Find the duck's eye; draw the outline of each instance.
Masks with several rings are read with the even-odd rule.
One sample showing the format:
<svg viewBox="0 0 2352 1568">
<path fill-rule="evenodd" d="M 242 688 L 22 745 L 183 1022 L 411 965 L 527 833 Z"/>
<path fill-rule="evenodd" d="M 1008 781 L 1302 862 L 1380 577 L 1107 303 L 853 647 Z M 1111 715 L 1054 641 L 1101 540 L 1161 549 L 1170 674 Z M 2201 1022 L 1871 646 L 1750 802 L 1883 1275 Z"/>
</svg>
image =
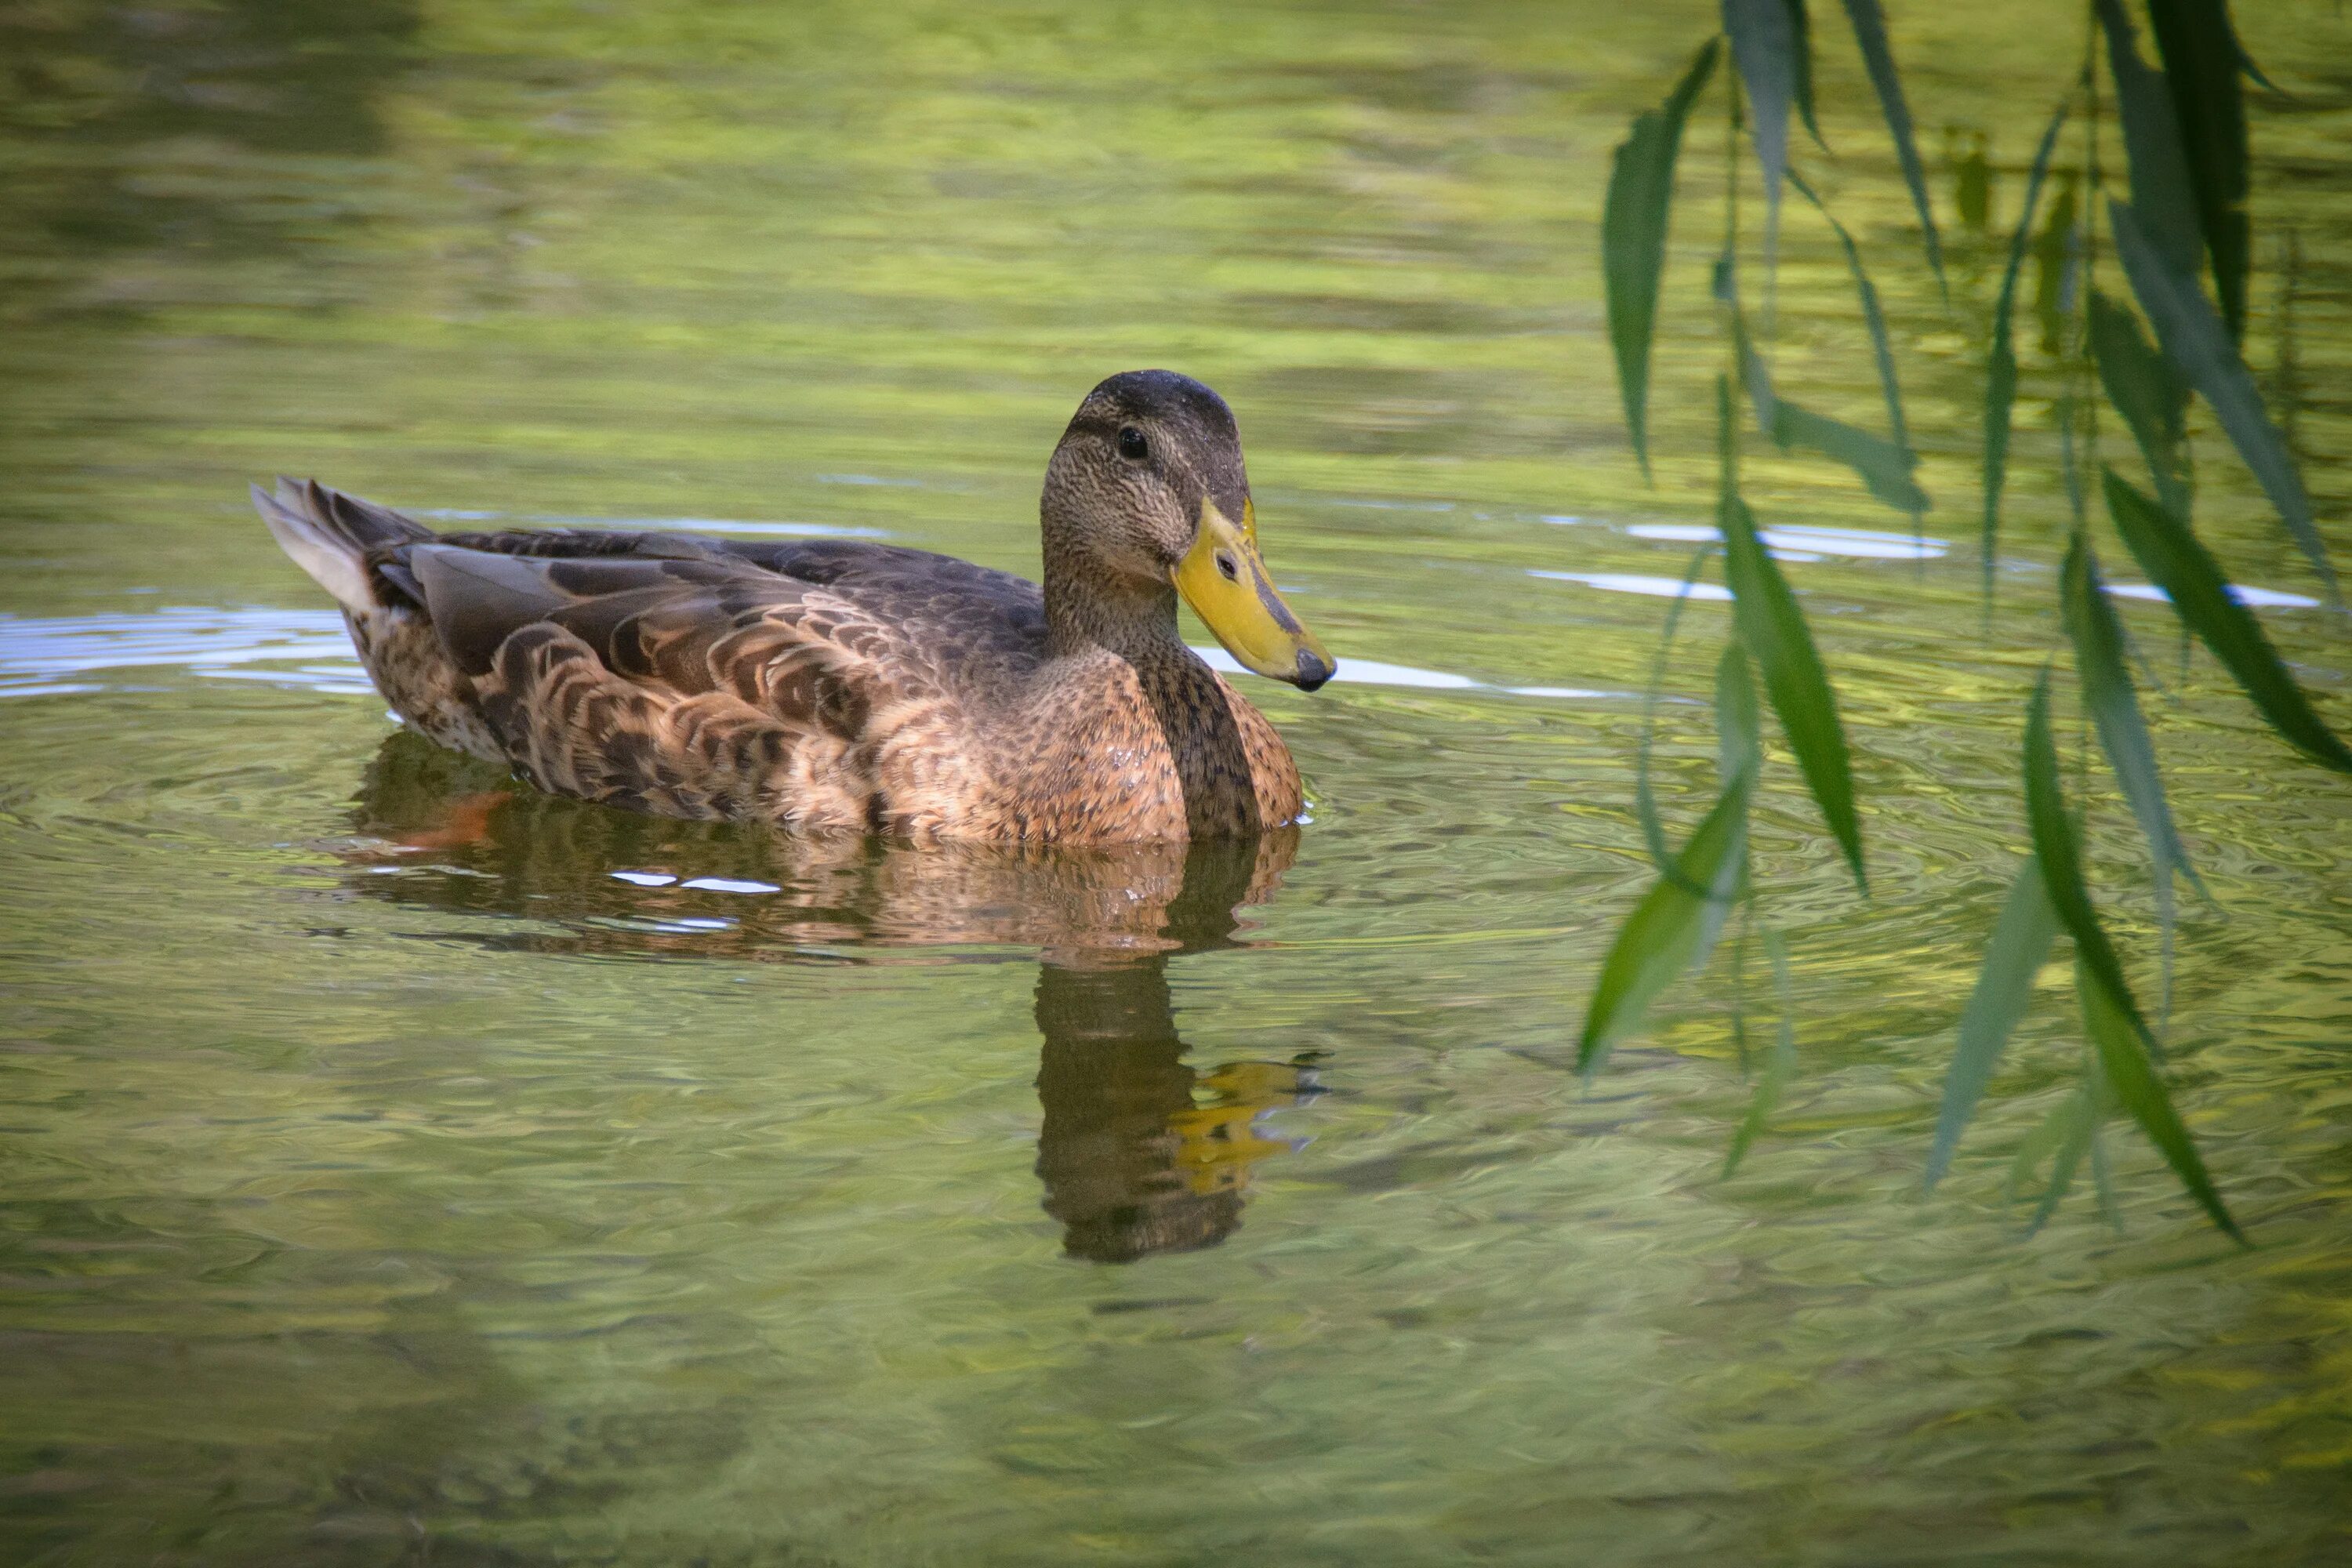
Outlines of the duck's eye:
<svg viewBox="0 0 2352 1568">
<path fill-rule="evenodd" d="M 1149 457 L 1149 444 L 1143 433 L 1135 426 L 1123 426 L 1118 433 L 1118 445 L 1121 456 L 1133 460 L 1141 460 Z"/>
<path fill-rule="evenodd" d="M 1230 552 L 1220 551 L 1214 556 L 1215 565 L 1222 575 L 1228 581 L 1238 581 L 1237 563 Z"/>
</svg>

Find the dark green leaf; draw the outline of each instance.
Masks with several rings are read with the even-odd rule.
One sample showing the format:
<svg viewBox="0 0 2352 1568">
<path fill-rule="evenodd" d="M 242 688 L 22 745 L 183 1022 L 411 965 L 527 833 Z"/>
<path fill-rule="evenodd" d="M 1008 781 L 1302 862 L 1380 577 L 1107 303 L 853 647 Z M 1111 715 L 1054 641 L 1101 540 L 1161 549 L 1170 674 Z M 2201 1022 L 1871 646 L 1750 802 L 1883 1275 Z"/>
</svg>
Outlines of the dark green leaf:
<svg viewBox="0 0 2352 1568">
<path fill-rule="evenodd" d="M 1631 438 L 1645 476 L 1649 473 L 1646 419 L 1648 374 L 1679 142 L 1694 100 L 1713 69 L 1717 52 L 1717 40 L 1709 38 L 1664 106 L 1636 118 L 1627 141 L 1616 150 L 1604 212 L 1602 243 L 1608 315 Z"/>
<path fill-rule="evenodd" d="M 1788 166 L 1788 119 L 1798 100 L 1804 41 L 1797 24 L 1798 13 L 1788 0 L 1721 0 L 1721 13 L 1737 68 L 1748 94 L 1750 132 L 1761 170 L 1767 205 L 1763 258 L 1769 279 L 1777 259 L 1780 189 Z"/>
<path fill-rule="evenodd" d="M 2176 870 L 2204 890 L 2179 837 L 2166 798 L 2156 755 L 2126 662 L 2124 635 L 2086 540 L 2079 532 L 2074 539 L 2061 575 L 2062 616 L 2073 647 L 2084 705 L 2090 712 L 2109 762 L 2148 846 L 2154 889 L 2167 963 L 2162 1009 L 2168 1012 L 2171 936 L 2177 914 L 2173 881 Z"/>
<path fill-rule="evenodd" d="M 1991 604 L 1998 539 L 2000 501 L 2004 482 L 2017 377 L 2012 330 L 2016 289 L 2040 194 L 2061 129 L 2072 105 L 2070 98 L 2061 102 L 2042 139 L 2030 171 L 2024 203 L 1996 303 L 1988 363 L 1984 406 L 1983 511 L 1980 549 L 1983 592 L 1988 609 Z"/>
<path fill-rule="evenodd" d="M 2088 338 L 2105 391 L 2132 432 L 2150 468 L 2161 502 L 2177 516 L 2187 519 L 2190 510 L 2189 475 L 2184 418 L 2190 390 L 2174 365 L 2146 338 L 2135 315 L 2095 289 L 2089 300 Z"/>
<path fill-rule="evenodd" d="M 1792 171 L 1790 181 L 1815 207 L 1835 232 L 1846 258 L 1873 346 L 1874 360 L 1889 417 L 1889 439 L 1898 447 L 1908 448 L 1907 428 L 1887 330 L 1878 294 L 1868 275 L 1852 237 L 1807 183 Z"/>
<path fill-rule="evenodd" d="M 1718 743 L 1718 771 L 1722 787 L 1728 790 L 1737 779 L 1759 777 L 1761 766 L 1760 716 L 1746 649 L 1737 638 L 1728 641 L 1718 661 L 1716 681 L 1716 712 Z"/>
<path fill-rule="evenodd" d="M 2336 577 L 2315 523 L 2307 493 L 2292 453 L 2266 411 L 2249 371 L 2192 272 L 2170 266 L 2132 207 L 2110 202 L 2111 225 L 2120 259 L 2164 351 L 2210 405 L 2339 608 L 2342 603 Z"/>
<path fill-rule="evenodd" d="M 1651 781 L 1656 706 L 1682 610 L 1714 547 L 1711 543 L 1696 551 L 1682 580 L 1681 590 L 1669 604 L 1644 700 L 1642 728 L 1636 755 L 1635 789 L 1637 816 L 1655 868 L 1665 877 L 1675 875 L 1673 858 L 1668 849 Z"/>
<path fill-rule="evenodd" d="M 1990 226 L 1991 173 L 1987 154 L 1987 140 L 1983 132 L 1972 132 L 1968 151 L 1951 163 L 1955 206 L 1965 226 L 1980 233 Z M 1948 158 L 1951 133 L 1948 129 Z"/>
<path fill-rule="evenodd" d="M 1799 447 L 1808 447 L 1853 468 L 1872 493 L 1891 507 L 1915 518 L 1931 504 L 1912 477 L 1919 459 L 1906 446 L 1781 399 L 1773 387 L 1769 367 L 1754 348 L 1736 286 L 1736 271 L 1727 258 L 1717 262 L 1715 295 L 1728 310 L 1736 359 L 1759 424 L 1784 452 Z M 1885 388 L 1900 431 L 1900 395 L 1893 388 L 1891 359 L 1882 364 Z M 1865 293 L 1865 301 L 1874 313 L 1874 293 Z M 1790 180 L 1801 190 L 1807 189 L 1792 174 Z M 1875 324 L 1883 334 L 1883 320 Z"/>
<path fill-rule="evenodd" d="M 2081 1108 L 2082 1099 L 2079 1089 L 2051 1110 L 2013 1152 L 2011 1163 L 2003 1183 L 2005 1194 L 2012 1198 L 2020 1194 L 2042 1160 L 2051 1156 L 2063 1146 Z"/>
<path fill-rule="evenodd" d="M 1853 468 L 1874 496 L 1898 511 L 1915 516 L 1927 510 L 1931 503 L 1912 477 L 1919 460 L 1916 454 L 1871 432 L 1776 397 L 1769 431 L 1783 451 L 1798 447 L 1809 447 Z"/>
<path fill-rule="evenodd" d="M 1830 828 L 1842 847 L 1861 889 L 1868 893 L 1847 743 L 1829 680 L 1793 594 L 1758 536 L 1752 515 L 1736 493 L 1723 496 L 1718 522 L 1725 542 L 1727 578 L 1735 596 L 1734 616 L 1739 637 L 1756 661 L 1784 733 Z"/>
<path fill-rule="evenodd" d="M 2081 250 L 2075 231 L 2077 214 L 2077 175 L 2072 169 L 2062 173 L 2060 187 L 2032 246 L 2035 267 L 2035 313 L 2041 326 L 2041 345 L 2046 354 L 2056 355 L 2062 352 L 2064 322 L 2071 312 L 2070 287 Z"/>
<path fill-rule="evenodd" d="M 2116 994 L 2095 972 L 2077 943 L 2076 988 L 2085 1031 L 2096 1051 L 2107 1086 L 2122 1107 L 2142 1126 L 2183 1184 L 2219 1228 L 2243 1245 L 2246 1239 L 2227 1210 L 2144 1047 L 2144 1031 L 2126 994 Z"/>
<path fill-rule="evenodd" d="M 1732 1140 L 1721 1177 L 1727 1178 L 1733 1174 L 1777 1103 L 1795 1068 L 1791 990 L 1785 951 L 1780 933 L 1768 926 L 1763 936 L 1772 963 L 1778 1012 L 1778 1029 L 1775 1047 L 1751 1098 L 1750 1105 Z"/>
<path fill-rule="evenodd" d="M 2036 975 L 2045 963 L 2056 931 L 2056 918 L 2043 889 L 2039 864 L 2030 855 L 2019 870 L 1990 939 L 1977 982 L 1961 1017 L 1958 1044 L 1949 1068 L 1924 1184 L 1931 1190 L 1946 1172 L 1960 1134 L 1970 1120 L 2000 1053 L 2029 1003 Z"/>
<path fill-rule="evenodd" d="M 2153 1046 L 2153 1039 L 2134 1005 L 2118 958 L 2090 902 L 2074 828 L 2064 809 L 2049 718 L 2049 674 L 2045 668 L 2029 705 L 2023 765 L 2028 825 L 2035 856 L 2042 868 L 2045 891 L 2061 924 L 2074 939 L 2082 960 L 2125 1009 L 2140 1037 Z"/>
<path fill-rule="evenodd" d="M 2141 219 L 2147 237 L 2168 266 L 2195 282 L 2202 249 L 2196 196 L 2169 91 L 2162 76 L 2143 62 L 2137 52 L 2134 28 L 2118 0 L 2093 0 L 2107 45 L 2107 54 L 2130 163 L 2131 205 Z"/>
<path fill-rule="evenodd" d="M 2097 918 L 2084 880 L 2079 843 L 2063 803 L 2049 714 L 2049 676 L 2045 668 L 2029 704 L 2023 763 L 2028 823 L 2046 895 L 2062 925 L 2074 939 L 2084 1022 L 2116 1098 L 2149 1134 L 2186 1186 L 2220 1226 L 2233 1237 L 2239 1236 L 2149 1061 L 2155 1042 L 2132 997 L 2116 952 Z"/>
<path fill-rule="evenodd" d="M 2096 1129 L 2097 1113 L 2088 1083 L 2076 1089 L 2062 1105 L 2061 1137 L 2053 1157 L 2050 1179 L 2028 1226 L 2029 1235 L 2043 1227 L 2070 1187 L 2085 1152 L 2090 1147 Z"/>
<path fill-rule="evenodd" d="M 1805 0 L 1784 0 L 1794 41 L 1794 71 L 1793 94 L 1799 114 L 1816 144 L 1827 151 L 1815 114 L 1809 20 Z"/>
<path fill-rule="evenodd" d="M 2248 63 L 2233 31 L 2225 0 L 2149 0 L 2149 12 L 2189 176 L 2194 185 L 2198 214 L 2225 321 L 2233 340 L 2243 341 L 2251 243 L 2246 204 L 2249 186 L 2249 144 L 2240 71 Z"/>
<path fill-rule="evenodd" d="M 1887 40 L 1885 21 L 1879 0 L 1844 0 L 1845 8 L 1890 132 L 1903 174 L 1921 223 L 1926 252 L 1941 290 L 1947 289 L 1939 237 L 1927 190 L 1921 161 L 1916 146 L 1911 118 Z M 1898 421 L 1897 439 L 1903 439 Z"/>
<path fill-rule="evenodd" d="M 2341 772 L 2352 773 L 2352 752 L 2322 721 L 2276 654 L 2252 611 L 2237 602 L 2218 563 L 2181 521 L 2109 470 L 2104 476 L 2105 499 L 2119 534 L 2152 581 L 2165 592 L 2184 626 L 2198 636 L 2231 672 L 2274 731 L 2314 761 Z"/>
<path fill-rule="evenodd" d="M 1611 947 L 1584 1021 L 1578 1054 L 1578 1068 L 1588 1075 L 1597 1068 L 1613 1042 L 1637 1028 L 1659 994 L 1709 952 L 1736 898 L 1745 861 L 1747 812 L 1753 777 L 1742 777 L 1726 789 L 1676 860 L 1676 876 L 1659 878 L 1634 910 Z"/>
</svg>

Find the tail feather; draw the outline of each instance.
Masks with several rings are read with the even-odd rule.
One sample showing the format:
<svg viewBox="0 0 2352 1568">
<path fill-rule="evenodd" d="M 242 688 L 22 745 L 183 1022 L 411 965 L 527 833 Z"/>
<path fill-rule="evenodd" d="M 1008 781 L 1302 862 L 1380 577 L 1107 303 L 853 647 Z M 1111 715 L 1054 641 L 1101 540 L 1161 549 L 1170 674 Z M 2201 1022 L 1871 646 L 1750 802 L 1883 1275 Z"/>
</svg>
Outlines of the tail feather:
<svg viewBox="0 0 2352 1568">
<path fill-rule="evenodd" d="M 348 610 L 358 613 L 383 606 L 384 601 L 366 560 L 371 552 L 387 546 L 435 539 L 432 530 L 395 511 L 310 480 L 296 481 L 280 476 L 274 495 L 252 485 L 251 495 L 262 520 L 288 555 Z"/>
</svg>

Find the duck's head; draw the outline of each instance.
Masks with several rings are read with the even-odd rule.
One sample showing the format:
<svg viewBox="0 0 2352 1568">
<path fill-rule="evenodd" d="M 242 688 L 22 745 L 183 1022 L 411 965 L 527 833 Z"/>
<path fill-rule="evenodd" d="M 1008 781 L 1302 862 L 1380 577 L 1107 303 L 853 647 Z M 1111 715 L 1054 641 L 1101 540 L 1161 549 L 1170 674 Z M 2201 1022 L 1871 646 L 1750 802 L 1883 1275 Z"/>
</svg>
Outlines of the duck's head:
<svg viewBox="0 0 2352 1568">
<path fill-rule="evenodd" d="M 1169 587 L 1181 595 L 1229 652 L 1248 669 L 1313 690 L 1332 677 L 1336 664 L 1277 592 L 1258 551 L 1252 501 L 1235 422 L 1224 401 L 1206 384 L 1170 371 L 1148 370 L 1116 374 L 1095 386 L 1073 417 L 1049 465 L 1042 506 L 1050 601 L 1062 587 L 1096 597 L 1104 607 L 1121 603 L 1165 605 Z"/>
</svg>

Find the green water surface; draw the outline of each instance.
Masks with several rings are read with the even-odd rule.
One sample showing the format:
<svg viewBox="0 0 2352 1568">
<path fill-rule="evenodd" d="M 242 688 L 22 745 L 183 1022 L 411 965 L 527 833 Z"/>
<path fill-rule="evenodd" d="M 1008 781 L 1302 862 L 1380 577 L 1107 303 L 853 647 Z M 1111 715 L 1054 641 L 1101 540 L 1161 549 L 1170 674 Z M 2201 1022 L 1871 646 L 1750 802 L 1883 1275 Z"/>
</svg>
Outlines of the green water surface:
<svg viewBox="0 0 2352 1568">
<path fill-rule="evenodd" d="M 1693 127 L 1658 361 L 1653 489 L 1627 455 L 1601 321 L 1596 225 L 1611 149 L 1716 23 L 1709 5 L 515 4 L 451 0 L 16 0 L 0 20 L 0 1560 L 21 1564 L 2336 1563 L 2352 1542 L 2352 787 L 2292 758 L 2155 604 L 2124 600 L 2184 837 L 2215 898 L 2183 917 L 2166 1073 L 2253 1250 L 2220 1237 L 2129 1125 L 2041 1232 L 2011 1157 L 2074 1082 L 2082 1047 L 2059 963 L 1939 1190 L 1918 1190 L 1954 1025 L 2023 839 L 2016 762 L 2024 694 L 2055 641 L 2054 373 L 2027 311 L 2013 496 L 1990 630 L 1977 592 L 1973 431 L 1984 326 L 2032 139 L 2080 54 L 2080 18 L 2032 3 L 1892 5 L 1952 255 L 1949 310 L 1934 291 L 1839 8 L 1813 6 L 1827 153 L 1798 144 L 1888 294 L 1927 489 L 1926 543 L 1839 471 L 1754 453 L 1748 492 L 1821 637 L 1855 743 L 1874 897 L 1861 901 L 1784 755 L 1758 806 L 1756 879 L 1790 955 L 1798 1073 L 1736 1177 L 1718 1176 L 1753 1084 L 1740 1052 L 1769 1039 L 1767 966 L 1726 950 L 1587 1086 L 1572 1071 L 1575 1034 L 1606 944 L 1652 874 L 1630 807 L 1640 689 L 1712 482 L 1706 277 L 1722 180 L 1719 100 Z M 400 732 L 367 689 L 324 596 L 277 552 L 242 499 L 248 479 L 305 473 L 432 516 L 872 534 L 1033 574 L 1036 486 L 1062 422 L 1102 374 L 1156 363 L 1209 380 L 1238 411 L 1272 568 L 1343 666 L 1318 695 L 1245 679 L 1311 777 L 1313 822 L 1262 845 L 1058 854 L 794 840 L 551 801 Z M 2248 44 L 2286 96 L 2258 100 L 2253 359 L 2339 552 L 2352 550 L 2352 25 L 2329 0 L 2240 0 Z M 2210 423 L 2199 425 L 2200 519 L 2331 722 L 2352 726 L 2352 650 Z M 1842 258 L 1815 218 L 1791 207 L 1776 301 L 1782 386 L 1860 424 L 1881 415 Z M 1727 619 L 1713 598 L 1687 608 L 1656 772 L 1677 832 L 1709 799 L 1708 671 Z M 2158 990 L 2154 910 L 2129 814 L 2095 773 L 2082 782 L 2098 896 L 2144 996 Z M 1946 158 L 1984 133 L 1994 227 L 1961 221 Z"/>
</svg>

